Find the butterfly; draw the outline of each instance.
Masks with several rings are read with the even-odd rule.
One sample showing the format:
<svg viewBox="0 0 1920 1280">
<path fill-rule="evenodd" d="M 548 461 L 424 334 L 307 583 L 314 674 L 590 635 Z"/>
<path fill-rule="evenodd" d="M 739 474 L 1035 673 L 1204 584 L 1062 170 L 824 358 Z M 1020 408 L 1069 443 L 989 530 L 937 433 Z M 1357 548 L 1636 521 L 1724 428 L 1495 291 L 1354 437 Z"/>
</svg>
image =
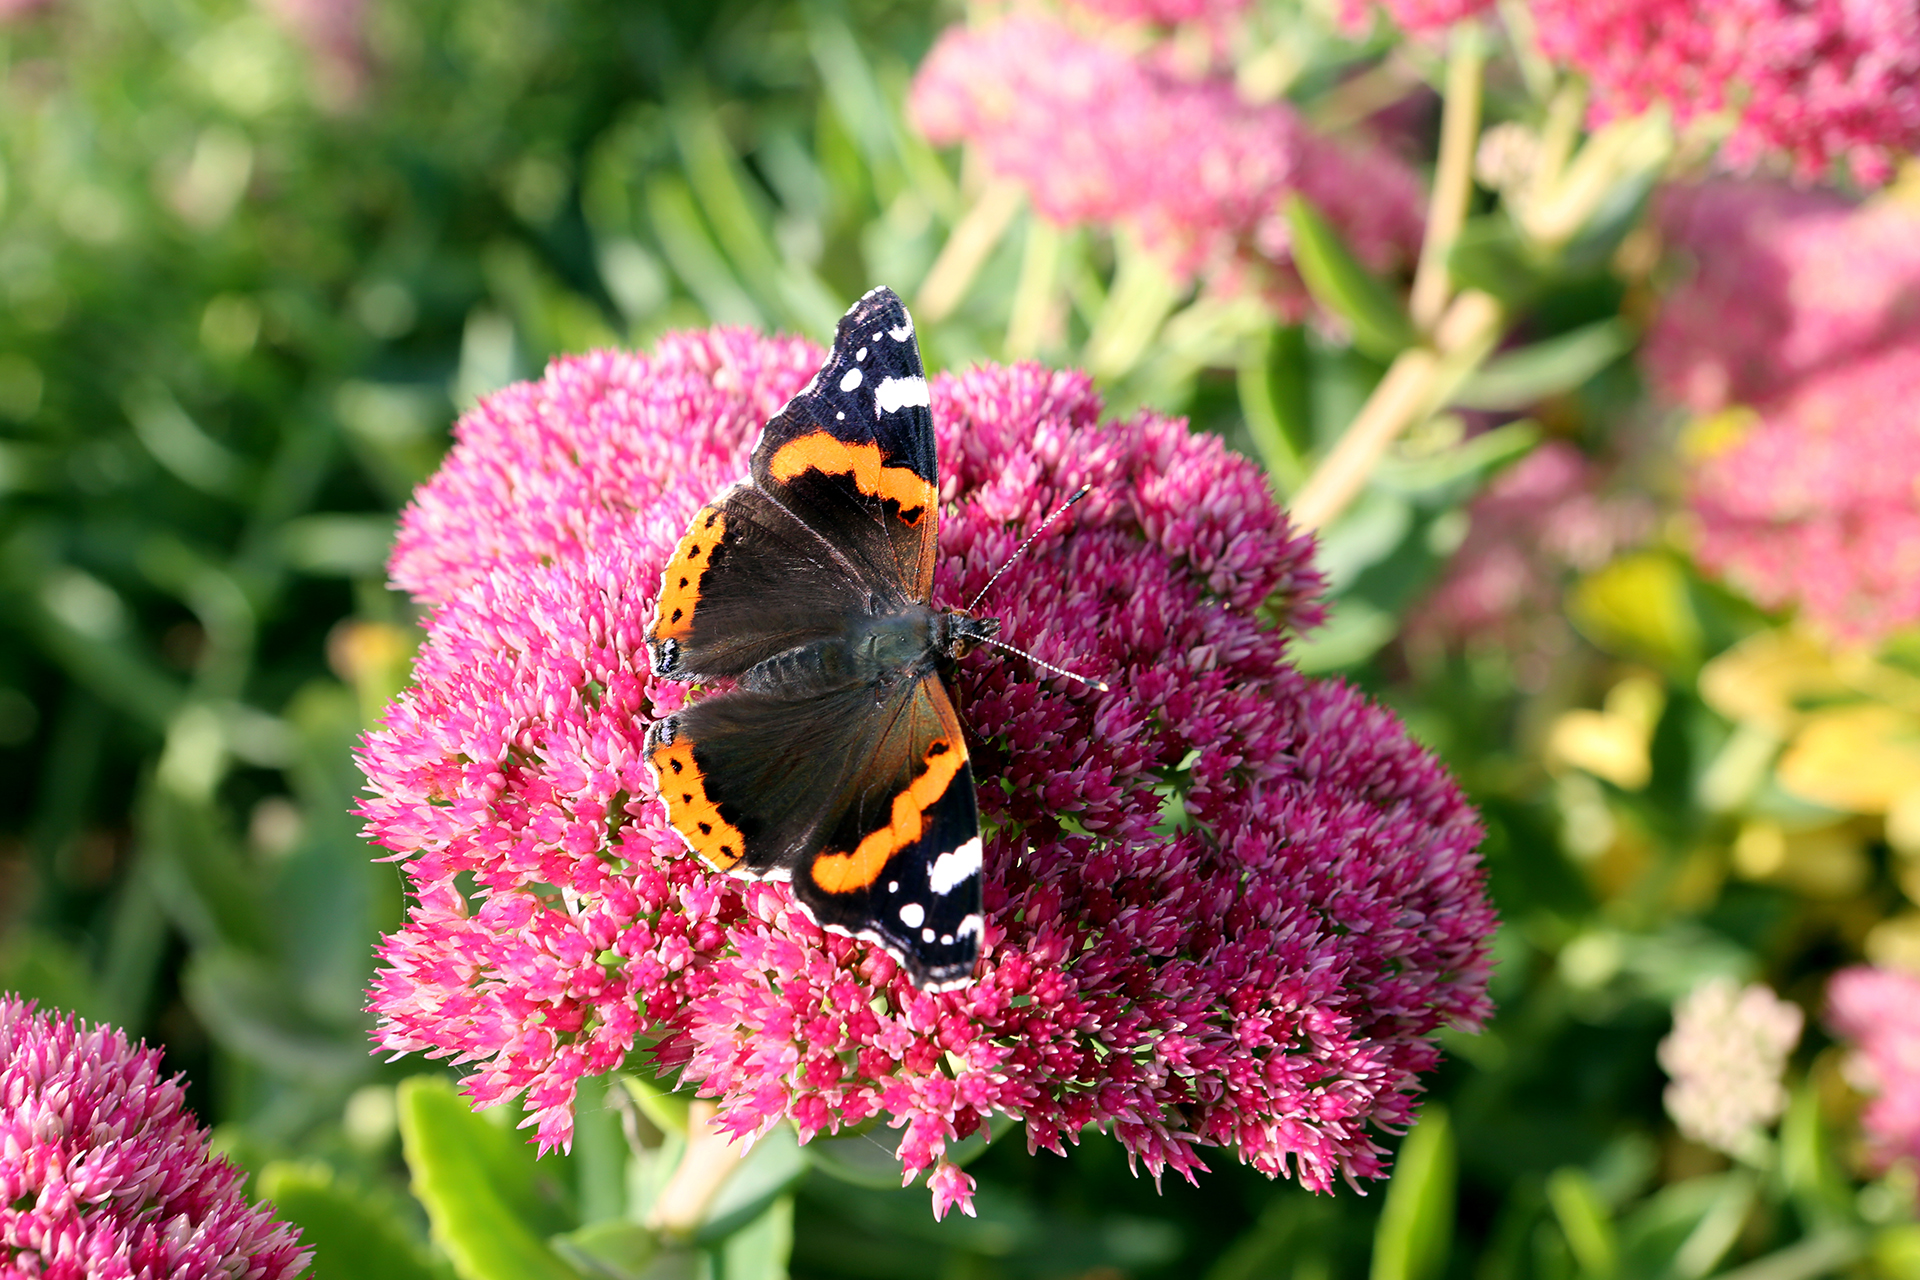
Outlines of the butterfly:
<svg viewBox="0 0 1920 1280">
<path fill-rule="evenodd" d="M 736 683 L 650 725 L 645 750 L 672 827 L 709 866 L 736 875 L 789 882 L 796 901 L 819 926 L 877 943 L 902 964 L 915 985 L 932 991 L 967 985 L 974 977 L 982 936 L 982 844 L 969 755 L 950 682 L 957 660 L 998 634 L 1000 621 L 931 605 L 939 516 L 939 477 L 929 391 L 911 319 L 897 295 L 882 286 L 866 294 L 840 319 L 831 352 L 812 380 L 767 423 L 751 455 L 750 474 L 698 510 L 664 571 L 656 613 L 645 637 L 653 675 L 667 680 Z"/>
</svg>

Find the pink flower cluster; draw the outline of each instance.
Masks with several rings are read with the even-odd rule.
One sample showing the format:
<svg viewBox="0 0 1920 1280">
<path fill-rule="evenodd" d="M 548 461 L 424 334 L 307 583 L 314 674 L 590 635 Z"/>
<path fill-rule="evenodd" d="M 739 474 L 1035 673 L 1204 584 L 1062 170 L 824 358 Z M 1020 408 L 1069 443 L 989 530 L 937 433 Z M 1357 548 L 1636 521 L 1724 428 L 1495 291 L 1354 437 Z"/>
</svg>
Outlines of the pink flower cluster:
<svg viewBox="0 0 1920 1280">
<path fill-rule="evenodd" d="M 1694 475 L 1692 504 L 1699 523 L 1695 552 L 1703 567 L 1725 574 L 1757 602 L 1772 609 L 1793 604 L 1839 638 L 1870 641 L 1920 620 L 1920 426 L 1913 413 L 1920 400 L 1920 344 L 1846 364 L 1778 398 L 1732 450 L 1703 462 Z"/>
<path fill-rule="evenodd" d="M 34 1012 L 32 1003 L 0 996 L 0 1280 L 277 1280 L 304 1272 L 311 1253 L 300 1249 L 296 1231 L 245 1201 L 242 1173 L 208 1151 L 206 1134 L 185 1107 L 181 1085 L 163 1076 L 159 1051 L 130 1045 L 117 1029 Z"/>
<path fill-rule="evenodd" d="M 1920 977 L 1887 969 L 1858 966 L 1839 971 L 1829 983 L 1827 1021 L 1837 1036 L 1852 1046 L 1846 1069 L 1850 1082 L 1873 1097 L 1860 1117 L 1875 1159 L 1883 1166 L 1901 1158 L 1920 1159 L 1920 1017 Z"/>
<path fill-rule="evenodd" d="M 665 337 L 651 356 L 602 353 L 556 361 L 542 381 L 501 390 L 461 420 L 455 449 L 403 518 L 392 574 L 432 611 L 414 683 L 364 745 L 370 834 L 402 858 L 416 901 L 372 988 L 381 1045 L 473 1065 L 466 1088 L 482 1104 L 524 1091 L 543 1146 L 569 1141 L 575 1080 L 620 1065 L 638 1045 L 718 1101 L 725 1128 L 752 1133 L 789 1119 L 804 1138 L 878 1118 L 898 1129 L 905 1176 L 929 1169 L 936 1210 L 969 1205 L 972 1181 L 943 1155 L 997 1111 L 1024 1120 L 1028 1145 L 1060 1151 L 1090 1124 L 1110 1130 L 1151 1173 L 1194 1174 L 1208 1145 L 1316 1188 L 1384 1170 L 1376 1135 L 1412 1121 L 1418 1075 L 1438 1060 L 1431 1032 L 1484 1019 L 1489 931 L 1475 818 L 1443 771 L 1388 714 L 1342 684 L 1308 682 L 1285 662 L 1286 637 L 1265 612 L 1314 623 L 1319 580 L 1257 469 L 1181 423 L 1147 413 L 1108 423 L 1085 375 L 1019 365 L 933 379 L 945 502 L 935 603 L 966 600 L 1050 509 L 1084 482 L 1097 486 L 989 601 L 1013 642 L 1113 684 L 1103 696 L 984 652 L 961 664 L 958 692 L 972 730 L 986 843 L 984 967 L 971 987 L 919 992 L 881 950 L 812 926 L 781 883 L 748 884 L 706 872 L 670 831 L 641 756 L 647 722 L 682 703 L 683 686 L 652 682 L 642 642 L 663 567 L 696 507 L 743 471 L 761 422 L 813 375 L 821 354 L 811 344 L 722 329 Z"/>
<path fill-rule="evenodd" d="M 1667 104 L 1681 125 L 1698 116 L 1729 112 L 1734 123 L 1722 156 L 1734 168 L 1750 168 L 1770 157 L 1782 157 L 1801 178 L 1814 178 L 1839 162 L 1865 183 L 1885 182 L 1899 156 L 1920 147 L 1920 0 L 1533 0 L 1530 5 L 1543 51 L 1590 76 L 1599 118 Z"/>
<path fill-rule="evenodd" d="M 1229 78 L 1189 79 L 1170 70 L 1155 55 L 1135 56 L 1041 16 L 1015 16 L 984 28 L 950 28 L 921 65 L 908 102 L 911 120 L 935 143 L 968 142 L 993 172 L 1024 187 L 1038 212 L 1057 222 L 1118 223 L 1132 228 L 1180 274 L 1231 283 L 1250 273 L 1288 316 L 1302 313 L 1306 297 L 1292 269 L 1285 198 L 1296 191 L 1330 219 L 1362 260 L 1384 270 L 1416 257 L 1423 225 L 1421 185 L 1410 169 L 1385 150 L 1333 142 L 1315 135 L 1288 104 L 1243 102 Z"/>
<path fill-rule="evenodd" d="M 1704 412 L 1743 402 L 1759 415 L 1742 436 L 1697 464 L 1692 484 L 1699 560 L 1771 608 L 1795 604 L 1837 636 L 1871 640 L 1920 619 L 1920 427 L 1909 409 L 1920 392 L 1920 213 L 1888 200 L 1855 207 L 1832 195 L 1724 180 L 1674 192 L 1660 206 L 1659 223 L 1691 273 L 1666 299 L 1644 349 L 1648 373 L 1665 394 Z"/>
<path fill-rule="evenodd" d="M 1565 642 L 1560 600 L 1568 572 L 1593 570 L 1652 534 L 1656 512 L 1644 495 L 1603 493 L 1605 470 L 1565 441 L 1548 441 L 1492 481 L 1470 504 L 1468 534 L 1449 562 L 1445 577 L 1408 618 L 1407 629 L 1411 641 L 1447 645 L 1494 643 L 1517 656 L 1523 686 L 1536 688 L 1554 649 Z"/>
</svg>

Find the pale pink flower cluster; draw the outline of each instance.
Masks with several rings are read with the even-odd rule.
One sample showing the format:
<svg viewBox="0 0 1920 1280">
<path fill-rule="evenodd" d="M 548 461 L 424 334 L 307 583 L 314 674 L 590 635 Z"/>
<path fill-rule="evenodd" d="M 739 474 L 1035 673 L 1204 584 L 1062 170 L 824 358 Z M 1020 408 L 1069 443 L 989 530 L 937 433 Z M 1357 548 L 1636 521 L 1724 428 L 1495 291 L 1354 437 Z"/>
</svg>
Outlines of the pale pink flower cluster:
<svg viewBox="0 0 1920 1280">
<path fill-rule="evenodd" d="M 1043 16 L 1020 15 L 980 28 L 953 28 L 944 34 L 918 70 L 909 101 L 909 117 L 933 142 L 971 144 L 994 174 L 1020 183 L 1040 213 L 1059 223 L 1119 224 L 1135 230 L 1180 275 L 1236 284 L 1250 274 L 1290 317 L 1304 311 L 1305 295 L 1293 271 L 1285 199 L 1297 192 L 1331 220 L 1363 262 L 1386 270 L 1417 256 L 1423 223 L 1422 187 L 1410 169 L 1382 148 L 1333 141 L 1314 134 L 1290 105 L 1245 103 L 1228 77 L 1189 79 L 1151 52 L 1137 56 Z"/>
<path fill-rule="evenodd" d="M 1746 169 L 1778 156 L 1801 178 L 1814 178 L 1840 163 L 1865 183 L 1885 182 L 1898 158 L 1920 146 L 1920 0 L 1530 0 L 1542 50 L 1588 75 L 1595 89 L 1594 110 L 1599 119 L 1664 103 L 1682 125 L 1699 116 L 1727 112 L 1734 122 L 1721 156 L 1733 168 Z"/>
<path fill-rule="evenodd" d="M 1875 1160 L 1884 1166 L 1898 1159 L 1920 1159 L 1920 976 L 1891 970 L 1858 965 L 1838 972 L 1829 983 L 1827 1021 L 1836 1035 L 1851 1046 L 1845 1070 L 1853 1086 L 1872 1096 L 1860 1118 Z"/>
<path fill-rule="evenodd" d="M 1468 532 L 1436 588 L 1407 617 L 1409 640 L 1448 646 L 1494 644 L 1519 658 L 1523 685 L 1536 686 L 1555 647 L 1565 641 L 1560 599 L 1570 573 L 1594 570 L 1651 535 L 1655 521 L 1654 505 L 1644 495 L 1606 492 L 1606 470 L 1565 441 L 1547 441 L 1497 477 L 1470 503 Z"/>
<path fill-rule="evenodd" d="M 1920 207 L 1887 198 L 1858 204 L 1829 191 L 1795 189 L 1781 184 L 1723 180 L 1663 191 L 1656 210 L 1656 225 L 1686 275 L 1664 297 L 1643 349 L 1646 369 L 1663 395 L 1705 413 L 1733 403 L 1763 405 L 1808 377 L 1890 349 L 1920 346 Z"/>
<path fill-rule="evenodd" d="M 807 1138 L 877 1118 L 898 1129 L 904 1176 L 929 1170 L 936 1208 L 969 1207 L 972 1182 L 944 1153 L 998 1111 L 1024 1121 L 1027 1144 L 1059 1152 L 1091 1125 L 1110 1131 L 1150 1173 L 1195 1174 L 1210 1146 L 1315 1188 L 1384 1171 L 1378 1136 L 1412 1122 L 1419 1074 L 1437 1062 L 1433 1031 L 1483 1019 L 1491 911 L 1482 890 L 1476 819 L 1442 770 L 1388 714 L 1345 686 L 1301 678 L 1265 610 L 1311 625 L 1320 582 L 1257 469 L 1181 423 L 1146 413 L 1108 423 L 1085 375 L 1020 365 L 931 380 L 943 480 L 936 604 L 966 600 L 1066 493 L 1096 486 L 988 601 L 1012 641 L 1113 684 L 1099 696 L 1015 660 L 980 654 L 961 664 L 957 687 L 972 731 L 986 846 L 984 958 L 977 983 L 951 992 L 919 992 L 878 948 L 815 928 L 782 884 L 733 881 L 704 870 L 669 829 L 641 755 L 648 721 L 682 704 L 686 687 L 652 680 L 642 642 L 664 565 L 695 508 L 742 473 L 760 425 L 819 365 L 817 347 L 724 329 L 666 337 L 649 356 L 602 353 L 555 362 L 543 380 L 501 390 L 461 420 L 455 450 L 404 516 L 392 573 L 432 614 L 413 685 L 364 744 L 370 834 L 400 857 L 416 899 L 404 929 L 386 940 L 372 996 L 382 1046 L 470 1065 L 466 1088 L 482 1104 L 523 1092 L 543 1147 L 568 1142 L 576 1079 L 617 1066 L 638 1050 L 719 1101 L 723 1126 L 752 1133 L 787 1119 Z"/>
<path fill-rule="evenodd" d="M 1886 199 L 1855 207 L 1831 195 L 1725 181 L 1673 192 L 1663 201 L 1659 221 L 1689 276 L 1667 296 L 1645 346 L 1644 361 L 1657 387 L 1701 412 L 1744 403 L 1757 415 L 1728 442 L 1712 443 L 1692 473 L 1692 504 L 1697 520 L 1696 556 L 1768 608 L 1795 606 L 1837 637 L 1871 641 L 1920 620 L 1920 423 L 1911 410 L 1920 394 L 1920 213 Z"/>
<path fill-rule="evenodd" d="M 1805 1019 L 1801 1010 L 1760 983 L 1741 987 L 1723 977 L 1703 983 L 1674 1007 L 1672 1032 L 1658 1045 L 1657 1059 L 1671 1081 L 1663 1096 L 1666 1110 L 1684 1136 L 1731 1155 L 1741 1155 L 1760 1131 L 1770 1126 L 1785 1112 L 1788 1098 L 1783 1082 L 1787 1059 L 1799 1041 Z"/>
<path fill-rule="evenodd" d="M 311 1253 L 300 1249 L 296 1231 L 245 1200 L 243 1173 L 209 1152 L 207 1136 L 185 1105 L 180 1083 L 163 1075 L 159 1050 L 131 1046 L 118 1029 L 35 1012 L 32 1003 L 0 995 L 0 1280 L 288 1280 L 304 1271 Z"/>
</svg>

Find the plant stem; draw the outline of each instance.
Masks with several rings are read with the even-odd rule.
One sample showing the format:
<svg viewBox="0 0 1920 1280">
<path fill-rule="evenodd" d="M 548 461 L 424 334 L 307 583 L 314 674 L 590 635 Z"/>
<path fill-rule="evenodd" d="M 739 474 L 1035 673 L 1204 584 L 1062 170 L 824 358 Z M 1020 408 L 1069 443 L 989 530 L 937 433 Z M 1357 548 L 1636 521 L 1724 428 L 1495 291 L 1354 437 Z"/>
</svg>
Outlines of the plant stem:
<svg viewBox="0 0 1920 1280">
<path fill-rule="evenodd" d="M 1464 222 L 1472 189 L 1473 160 L 1480 127 L 1482 75 L 1485 57 L 1482 34 L 1475 24 L 1463 23 L 1453 33 L 1448 61 L 1441 138 L 1423 244 L 1408 308 L 1415 326 L 1424 333 L 1441 319 L 1450 291 L 1448 256 Z"/>
<path fill-rule="evenodd" d="M 1433 344 L 1407 349 L 1397 357 L 1336 445 L 1308 478 L 1291 505 L 1290 514 L 1295 525 L 1308 531 L 1323 528 L 1349 506 L 1391 444 L 1409 427 L 1443 405 L 1469 373 L 1485 358 L 1498 338 L 1504 313 L 1497 301 L 1483 292 L 1471 289 L 1459 295 L 1435 328 Z"/>
<path fill-rule="evenodd" d="M 712 1101 L 696 1100 L 690 1104 L 687 1122 L 687 1143 L 685 1153 L 655 1200 L 646 1225 L 661 1234 L 680 1239 L 690 1238 L 705 1219 L 709 1206 L 728 1177 L 739 1168 L 748 1144 L 734 1145 L 730 1137 L 713 1123 L 718 1109 Z"/>
</svg>

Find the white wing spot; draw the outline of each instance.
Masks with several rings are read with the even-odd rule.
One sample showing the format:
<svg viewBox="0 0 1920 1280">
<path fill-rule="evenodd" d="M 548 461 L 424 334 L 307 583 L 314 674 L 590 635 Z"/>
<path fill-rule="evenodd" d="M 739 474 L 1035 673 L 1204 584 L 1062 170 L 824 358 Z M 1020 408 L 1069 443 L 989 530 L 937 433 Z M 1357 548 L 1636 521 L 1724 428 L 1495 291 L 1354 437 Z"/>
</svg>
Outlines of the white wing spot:
<svg viewBox="0 0 1920 1280">
<path fill-rule="evenodd" d="M 863 378 L 862 371 L 857 368 L 849 370 L 840 381 L 839 385 L 841 392 L 850 392 L 856 389 L 861 385 Z"/>
<path fill-rule="evenodd" d="M 901 327 L 889 330 L 889 335 L 897 342 L 904 342 L 914 333 L 913 324 L 910 316 L 905 316 Z"/>
<path fill-rule="evenodd" d="M 836 420 L 844 420 L 846 416 L 844 411 L 836 411 Z"/>
<path fill-rule="evenodd" d="M 897 881 L 890 881 L 888 885 L 888 892 L 891 894 L 897 894 L 899 891 L 899 882 Z"/>
<path fill-rule="evenodd" d="M 856 352 L 855 357 L 856 361 L 864 361 L 869 352 L 869 348 L 863 346 Z"/>
<path fill-rule="evenodd" d="M 890 413 L 909 406 L 930 406 L 929 390 L 924 377 L 913 376 L 904 378 L 884 378 L 876 390 L 876 403 L 881 412 Z"/>
<path fill-rule="evenodd" d="M 881 336 L 880 332 L 875 332 L 872 336 L 872 341 L 877 342 Z"/>
<path fill-rule="evenodd" d="M 956 933 L 957 937 L 964 938 L 971 935 L 977 937 L 981 935 L 983 926 L 982 916 L 978 914 L 971 914 L 964 918 Z"/>
<path fill-rule="evenodd" d="M 935 940 L 936 936 L 935 930 L 930 927 L 921 930 L 921 938 L 924 943 L 931 943 Z"/>
<path fill-rule="evenodd" d="M 954 944 L 955 938 L 953 934 L 946 934 L 941 936 L 941 941 L 942 945 L 950 946 Z"/>
<path fill-rule="evenodd" d="M 908 928 L 917 928 L 925 922 L 925 908 L 919 903 L 910 902 L 905 904 L 900 908 L 898 913 L 901 920 Z"/>
<path fill-rule="evenodd" d="M 981 838 L 976 836 L 953 850 L 937 857 L 929 870 L 930 887 L 935 894 L 946 895 L 957 886 L 980 871 L 983 851 Z"/>
</svg>

